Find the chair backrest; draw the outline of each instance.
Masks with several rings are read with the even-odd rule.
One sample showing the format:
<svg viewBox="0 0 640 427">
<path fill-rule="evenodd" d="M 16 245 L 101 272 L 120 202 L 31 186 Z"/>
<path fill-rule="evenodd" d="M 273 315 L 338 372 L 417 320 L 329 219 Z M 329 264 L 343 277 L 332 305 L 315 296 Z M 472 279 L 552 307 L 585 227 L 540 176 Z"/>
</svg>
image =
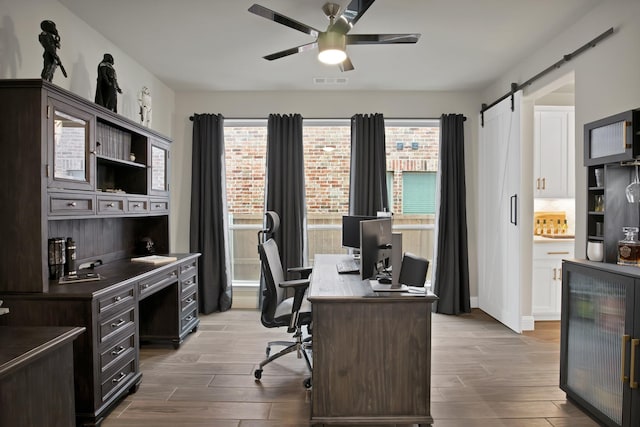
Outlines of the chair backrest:
<svg viewBox="0 0 640 427">
<path fill-rule="evenodd" d="M 274 320 L 276 307 L 285 297 L 285 290 L 278 285 L 286 280 L 280 258 L 278 247 L 274 239 L 270 238 L 257 246 L 260 257 L 263 275 L 265 283 L 265 290 L 264 297 L 262 301 L 262 323 L 266 326 L 270 326 Z"/>
<path fill-rule="evenodd" d="M 423 287 L 425 283 L 429 264 L 429 260 L 405 251 L 402 262 L 399 279 L 399 283 L 409 286 Z"/>
</svg>

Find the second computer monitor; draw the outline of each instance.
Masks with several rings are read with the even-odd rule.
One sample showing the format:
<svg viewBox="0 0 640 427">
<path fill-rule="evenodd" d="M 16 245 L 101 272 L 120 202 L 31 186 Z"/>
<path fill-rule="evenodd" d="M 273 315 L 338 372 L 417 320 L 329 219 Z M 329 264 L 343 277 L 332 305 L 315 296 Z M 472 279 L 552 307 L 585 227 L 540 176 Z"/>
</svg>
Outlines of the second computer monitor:
<svg viewBox="0 0 640 427">
<path fill-rule="evenodd" d="M 377 219 L 360 221 L 360 254 L 361 258 L 360 265 L 360 270 L 362 279 L 376 278 L 378 274 L 383 272 L 384 268 L 388 265 L 392 247 L 392 223 L 391 218 L 379 218 Z"/>
<path fill-rule="evenodd" d="M 370 216 L 348 215 L 342 217 L 342 247 L 357 250 L 360 250 L 360 221 L 367 220 L 376 219 L 377 217 Z"/>
</svg>

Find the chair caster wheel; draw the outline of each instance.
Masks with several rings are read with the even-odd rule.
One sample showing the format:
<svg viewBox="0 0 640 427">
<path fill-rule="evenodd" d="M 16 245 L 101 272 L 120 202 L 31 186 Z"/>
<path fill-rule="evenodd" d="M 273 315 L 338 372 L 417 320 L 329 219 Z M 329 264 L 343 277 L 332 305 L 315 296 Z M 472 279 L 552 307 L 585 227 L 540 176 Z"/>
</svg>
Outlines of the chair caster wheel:
<svg viewBox="0 0 640 427">
<path fill-rule="evenodd" d="M 254 371 L 254 375 L 256 379 L 256 380 L 260 380 L 262 375 L 262 369 L 257 369 Z"/>
<path fill-rule="evenodd" d="M 307 378 L 303 381 L 303 385 L 306 389 L 310 389 L 312 385 L 312 381 L 311 378 Z"/>
</svg>

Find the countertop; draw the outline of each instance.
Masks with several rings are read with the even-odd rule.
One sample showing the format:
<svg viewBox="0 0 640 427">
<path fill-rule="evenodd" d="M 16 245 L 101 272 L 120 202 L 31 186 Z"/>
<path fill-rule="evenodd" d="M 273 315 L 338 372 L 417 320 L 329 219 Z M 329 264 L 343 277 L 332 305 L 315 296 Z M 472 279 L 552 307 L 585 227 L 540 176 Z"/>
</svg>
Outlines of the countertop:
<svg viewBox="0 0 640 427">
<path fill-rule="evenodd" d="M 574 242 L 575 240 L 575 236 L 552 237 L 536 236 L 538 235 L 536 235 L 533 239 L 534 243 L 555 243 L 570 242 Z"/>
</svg>

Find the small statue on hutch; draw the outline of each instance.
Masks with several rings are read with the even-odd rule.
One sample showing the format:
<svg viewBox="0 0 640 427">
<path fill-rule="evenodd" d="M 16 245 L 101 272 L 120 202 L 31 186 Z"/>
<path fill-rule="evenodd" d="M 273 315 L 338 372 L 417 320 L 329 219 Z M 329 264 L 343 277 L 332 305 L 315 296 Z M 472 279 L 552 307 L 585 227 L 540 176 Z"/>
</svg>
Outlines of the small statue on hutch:
<svg viewBox="0 0 640 427">
<path fill-rule="evenodd" d="M 113 66 L 114 62 L 113 56 L 109 53 L 105 53 L 103 59 L 98 66 L 98 73 L 95 100 L 96 103 L 112 111 L 117 113 L 117 93 L 122 93 L 122 91 L 118 84 L 116 72 Z"/>
<path fill-rule="evenodd" d="M 140 115 L 141 123 L 146 126 L 150 126 L 152 118 L 152 98 L 148 88 L 144 85 L 139 94 L 138 100 L 140 108 Z"/>
<path fill-rule="evenodd" d="M 49 20 L 43 20 L 40 25 L 42 31 L 39 35 L 38 40 L 44 49 L 43 56 L 43 69 L 41 73 L 41 79 L 51 82 L 58 65 L 64 77 L 67 78 L 67 73 L 56 51 L 60 48 L 60 37 L 54 22 Z"/>
</svg>

